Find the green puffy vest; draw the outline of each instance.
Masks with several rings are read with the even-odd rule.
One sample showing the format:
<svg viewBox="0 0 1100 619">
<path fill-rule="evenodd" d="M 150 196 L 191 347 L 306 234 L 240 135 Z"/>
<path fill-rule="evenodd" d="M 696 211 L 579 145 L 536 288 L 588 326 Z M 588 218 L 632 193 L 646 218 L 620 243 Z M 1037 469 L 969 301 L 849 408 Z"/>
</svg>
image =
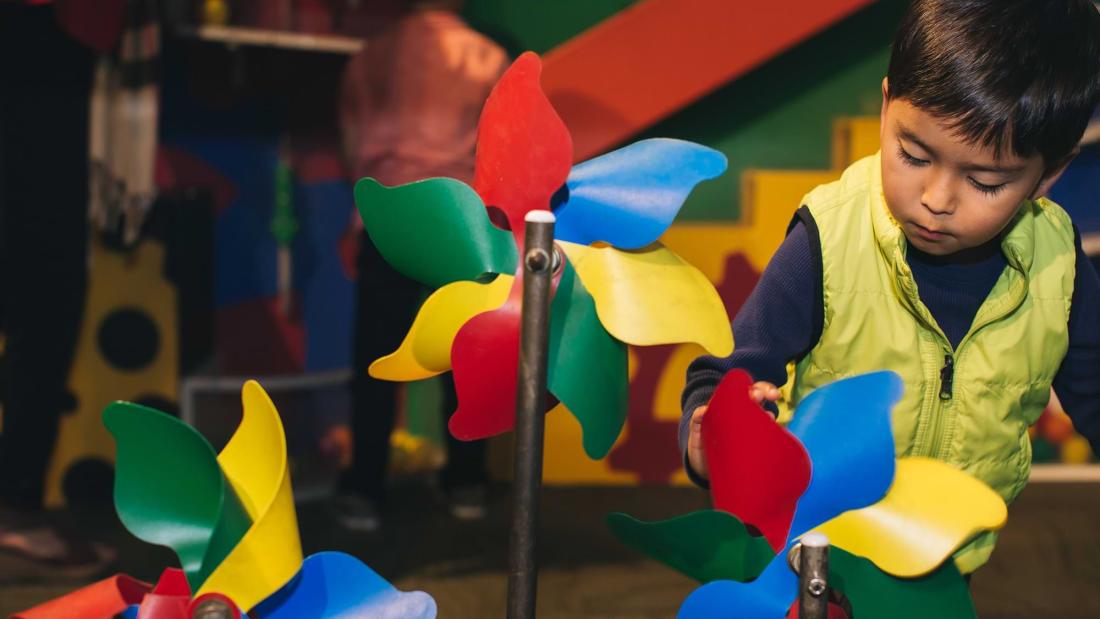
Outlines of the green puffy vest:
<svg viewBox="0 0 1100 619">
<path fill-rule="evenodd" d="M 1006 229 L 1001 246 L 1009 264 L 978 311 L 970 330 L 955 350 L 918 296 L 916 284 L 905 258 L 908 242 L 888 211 L 881 189 L 880 155 L 853 163 L 838 181 L 816 188 L 803 199 L 820 237 L 823 282 L 824 318 L 819 343 L 793 366 L 793 380 L 788 380 L 788 399 L 793 406 L 814 388 L 847 376 L 884 369 L 899 373 L 906 389 L 892 416 L 897 456 L 926 456 L 943 460 L 987 483 L 1007 501 L 1011 502 L 1028 482 L 1031 460 L 1028 426 L 1035 422 L 1048 402 L 1051 383 L 1068 348 L 1068 323 L 1075 269 L 1074 233 L 1069 218 L 1057 204 L 1044 199 L 1027 202 Z M 996 535 L 987 532 L 956 553 L 956 562 L 964 573 L 972 571 L 989 559 Z"/>
</svg>

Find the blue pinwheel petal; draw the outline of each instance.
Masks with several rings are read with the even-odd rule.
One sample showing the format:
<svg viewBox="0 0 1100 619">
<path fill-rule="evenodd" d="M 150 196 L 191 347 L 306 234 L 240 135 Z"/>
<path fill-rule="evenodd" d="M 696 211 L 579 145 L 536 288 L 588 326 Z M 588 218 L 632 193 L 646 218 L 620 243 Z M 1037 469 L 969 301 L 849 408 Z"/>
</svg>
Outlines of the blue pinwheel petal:
<svg viewBox="0 0 1100 619">
<path fill-rule="evenodd" d="M 346 617 L 420 619 L 435 619 L 437 606 L 429 594 L 421 592 L 401 592 L 356 558 L 340 552 L 322 552 L 310 556 L 303 561 L 300 571 L 287 585 L 258 605 L 255 614 L 268 619 L 336 619 Z"/>
<path fill-rule="evenodd" d="M 783 619 L 797 597 L 798 587 L 797 577 L 787 564 L 785 551 L 774 558 L 759 578 L 749 583 L 721 580 L 711 582 L 693 591 L 681 606 L 677 614 L 677 619 L 727 619 L 734 616 L 740 619 Z"/>
<path fill-rule="evenodd" d="M 585 245 L 602 240 L 623 250 L 643 247 L 657 240 L 670 225 L 696 184 L 721 175 L 727 167 L 726 157 L 716 150 L 691 142 L 665 138 L 655 138 L 640 141 L 575 166 L 568 177 L 566 185 L 568 193 L 556 208 L 556 235 L 558 239 Z"/>
<path fill-rule="evenodd" d="M 903 387 L 900 377 L 892 372 L 883 371 L 865 374 L 840 380 L 815 390 L 799 404 L 788 430 L 802 441 L 811 459 L 812 473 L 810 484 L 798 503 L 788 539 L 793 539 L 848 510 L 857 509 L 873 504 L 883 497 L 893 482 L 895 467 L 895 451 L 891 425 L 891 413 L 894 406 L 901 398 Z"/>
</svg>

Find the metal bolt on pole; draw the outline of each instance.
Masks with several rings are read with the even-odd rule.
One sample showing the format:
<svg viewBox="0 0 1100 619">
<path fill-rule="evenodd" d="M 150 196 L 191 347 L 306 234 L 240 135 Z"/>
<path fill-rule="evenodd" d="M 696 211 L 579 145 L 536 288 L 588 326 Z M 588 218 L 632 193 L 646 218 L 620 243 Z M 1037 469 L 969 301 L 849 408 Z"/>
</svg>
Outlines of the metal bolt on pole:
<svg viewBox="0 0 1100 619">
<path fill-rule="evenodd" d="M 546 388 L 550 298 L 550 283 L 556 264 L 553 237 L 555 218 L 550 211 L 532 211 L 526 215 L 520 345 L 517 384 L 516 423 L 516 449 L 513 485 L 513 506 L 510 541 L 507 619 L 534 619 L 537 584 L 536 542 L 540 492 L 542 475 L 545 393 Z"/>
<path fill-rule="evenodd" d="M 799 619 L 828 619 L 828 549 L 829 545 L 827 537 L 819 533 L 809 533 L 802 538 L 800 542 L 792 547 L 788 556 L 788 563 L 799 576 Z"/>
</svg>

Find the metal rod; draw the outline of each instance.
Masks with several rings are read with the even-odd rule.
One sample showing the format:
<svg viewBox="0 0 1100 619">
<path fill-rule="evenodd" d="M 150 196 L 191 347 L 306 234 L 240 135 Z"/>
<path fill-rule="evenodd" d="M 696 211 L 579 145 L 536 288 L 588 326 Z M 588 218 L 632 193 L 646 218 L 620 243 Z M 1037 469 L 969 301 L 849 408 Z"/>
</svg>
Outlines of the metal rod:
<svg viewBox="0 0 1100 619">
<path fill-rule="evenodd" d="M 516 419 L 516 448 L 513 485 L 513 506 L 510 543 L 507 618 L 512 619 L 534 619 L 537 581 L 536 543 L 540 492 L 542 477 L 544 422 L 550 299 L 550 284 L 555 264 L 553 243 L 554 217 L 550 211 L 532 211 L 526 215 L 520 345 L 517 384 Z"/>
<path fill-rule="evenodd" d="M 828 539 L 821 533 L 809 533 L 802 538 L 798 560 L 799 570 L 799 619 L 827 619 L 828 615 Z"/>
</svg>

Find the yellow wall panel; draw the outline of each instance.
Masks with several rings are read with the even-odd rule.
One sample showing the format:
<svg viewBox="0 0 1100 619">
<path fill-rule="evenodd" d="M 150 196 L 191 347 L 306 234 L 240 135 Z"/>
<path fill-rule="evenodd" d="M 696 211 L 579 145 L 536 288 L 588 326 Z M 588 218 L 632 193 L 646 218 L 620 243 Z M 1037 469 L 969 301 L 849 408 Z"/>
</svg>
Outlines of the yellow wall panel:
<svg viewBox="0 0 1100 619">
<path fill-rule="evenodd" d="M 832 159 L 834 169 L 842 170 L 858 160 L 876 153 L 880 147 L 880 120 L 876 115 L 865 117 L 847 117 L 839 118 L 834 121 L 832 145 L 833 150 Z"/>
</svg>

